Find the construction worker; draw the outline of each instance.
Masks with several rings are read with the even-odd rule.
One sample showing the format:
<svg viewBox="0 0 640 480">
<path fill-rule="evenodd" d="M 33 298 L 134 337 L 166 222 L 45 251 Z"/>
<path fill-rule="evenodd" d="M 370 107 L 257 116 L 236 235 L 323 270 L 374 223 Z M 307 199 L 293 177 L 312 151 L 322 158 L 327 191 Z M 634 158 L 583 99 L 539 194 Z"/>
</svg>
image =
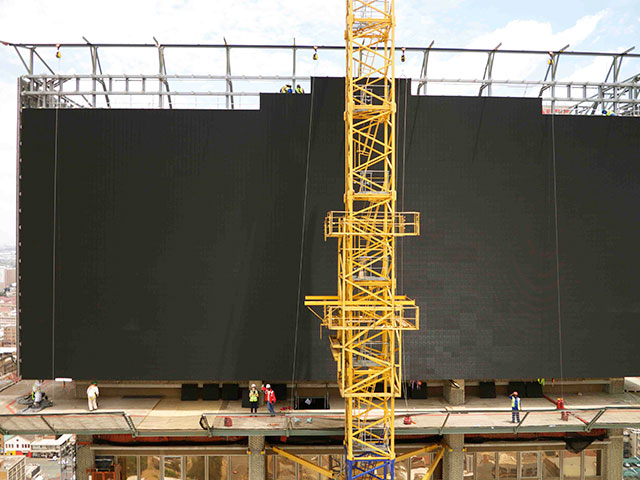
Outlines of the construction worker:
<svg viewBox="0 0 640 480">
<path fill-rule="evenodd" d="M 304 94 L 304 91 L 302 87 L 298 83 L 295 90 L 296 94 Z"/>
<path fill-rule="evenodd" d="M 521 402 L 517 391 L 514 391 L 510 396 L 511 400 L 512 416 L 512 423 L 519 423 L 520 421 L 519 411 L 521 410 Z"/>
<path fill-rule="evenodd" d="M 252 384 L 248 393 L 251 411 L 251 413 L 257 413 L 259 398 L 259 392 L 255 384 Z"/>
<path fill-rule="evenodd" d="M 99 390 L 96 382 L 92 382 L 87 389 L 88 407 L 90 412 L 98 409 L 97 401 L 99 394 Z"/>
<path fill-rule="evenodd" d="M 271 388 L 270 384 L 266 384 L 268 385 L 262 387 L 262 391 L 264 392 L 265 398 L 265 402 L 267 403 L 267 407 L 271 415 L 271 416 L 275 416 L 275 412 L 273 407 L 276 402 L 276 398 L 275 393 Z"/>
<path fill-rule="evenodd" d="M 31 395 L 32 401 L 34 406 L 39 406 L 41 401 L 42 401 L 43 395 L 41 388 L 44 381 L 40 380 L 35 380 L 35 381 L 32 387 L 32 391 Z"/>
<path fill-rule="evenodd" d="M 290 94 L 293 93 L 293 90 L 291 85 L 290 84 L 286 84 L 280 89 L 280 93 L 286 93 Z"/>
<path fill-rule="evenodd" d="M 602 111 L 602 115 L 607 116 L 616 116 L 615 112 L 614 112 L 611 110 L 603 109 Z"/>
</svg>

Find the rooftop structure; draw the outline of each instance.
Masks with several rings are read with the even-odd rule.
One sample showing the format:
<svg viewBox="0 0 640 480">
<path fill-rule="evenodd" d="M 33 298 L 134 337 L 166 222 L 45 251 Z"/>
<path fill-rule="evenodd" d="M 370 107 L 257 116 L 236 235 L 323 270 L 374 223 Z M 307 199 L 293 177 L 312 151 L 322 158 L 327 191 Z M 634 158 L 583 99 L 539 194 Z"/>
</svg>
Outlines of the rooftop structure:
<svg viewBox="0 0 640 480">
<path fill-rule="evenodd" d="M 34 44 L 2 42 L 5 47 L 14 48 L 27 72 L 20 80 L 20 106 L 34 108 L 134 108 L 204 108 L 259 109 L 259 93 L 277 92 L 283 84 L 302 85 L 309 90 L 311 76 L 335 75 L 343 70 L 344 46 L 331 45 L 205 44 L 168 44 L 92 43 Z M 635 47 L 619 52 L 570 51 L 568 45 L 553 51 L 500 49 L 501 45 L 491 49 L 471 49 L 434 46 L 433 42 L 428 46 L 396 46 L 398 78 L 411 78 L 411 91 L 418 95 L 456 95 L 501 96 L 541 98 L 545 113 L 589 115 L 601 115 L 603 111 L 623 116 L 640 116 L 640 54 L 633 53 Z M 152 52 L 157 56 L 156 72 L 114 72 L 103 66 L 121 57 L 125 59 L 137 58 L 142 68 L 150 66 L 149 56 Z M 599 78 L 573 78 L 578 65 L 601 58 L 610 62 Z M 530 71 L 543 73 L 541 78 L 496 77 L 495 71 L 507 76 L 510 64 L 531 65 Z M 263 57 L 271 67 L 269 72 L 257 70 L 250 59 L 255 56 Z M 65 66 L 79 73 L 68 74 L 56 72 L 56 55 L 65 58 Z M 193 71 L 180 71 L 184 64 L 190 65 Z M 235 60 L 240 67 L 232 68 Z"/>
</svg>

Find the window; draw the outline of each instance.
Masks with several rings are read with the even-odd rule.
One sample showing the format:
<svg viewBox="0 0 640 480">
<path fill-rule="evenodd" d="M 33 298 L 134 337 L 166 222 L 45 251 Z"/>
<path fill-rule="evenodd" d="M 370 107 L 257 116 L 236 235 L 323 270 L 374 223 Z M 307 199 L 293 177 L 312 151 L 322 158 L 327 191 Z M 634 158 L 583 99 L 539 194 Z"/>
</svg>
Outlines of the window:
<svg viewBox="0 0 640 480">
<path fill-rule="evenodd" d="M 432 462 L 432 458 L 433 458 L 431 454 L 426 454 L 424 455 L 414 456 L 410 458 L 411 476 L 411 480 L 421 480 L 427 472 L 428 472 Z"/>
<path fill-rule="evenodd" d="M 562 452 L 563 460 L 562 468 L 563 476 L 563 480 L 581 480 L 581 472 L 582 468 L 581 463 L 581 453 L 576 454 L 565 450 Z"/>
<path fill-rule="evenodd" d="M 409 469 L 408 460 L 402 460 L 404 461 L 396 462 L 395 465 L 395 479 L 398 480 L 408 480 L 408 471 Z"/>
<path fill-rule="evenodd" d="M 248 456 L 244 455 L 242 456 L 231 456 L 230 459 L 231 469 L 231 480 L 248 480 Z"/>
<path fill-rule="evenodd" d="M 164 458 L 164 480 L 181 480 L 182 475 L 181 471 L 182 469 L 181 462 L 183 457 L 177 456 L 168 456 Z"/>
<path fill-rule="evenodd" d="M 318 480 L 319 476 L 319 473 L 309 468 L 299 465 L 299 480 Z M 321 461 L 321 457 L 317 455 L 301 455 L 302 458 L 316 465 L 322 466 Z"/>
<path fill-rule="evenodd" d="M 499 478 L 500 480 L 509 479 L 517 480 L 517 463 L 518 453 L 514 451 L 515 452 L 498 452 L 498 464 Z"/>
<path fill-rule="evenodd" d="M 520 474 L 521 478 L 538 478 L 538 452 L 522 452 L 520 455 Z"/>
<path fill-rule="evenodd" d="M 464 462 L 463 477 L 466 479 L 472 479 L 474 474 L 474 455 L 472 454 L 465 454 Z"/>
<path fill-rule="evenodd" d="M 277 480 L 296 480 L 296 465 L 293 461 L 278 455 L 276 463 L 277 476 Z"/>
<path fill-rule="evenodd" d="M 560 480 L 560 459 L 558 451 L 547 451 L 541 452 L 542 458 L 542 463 L 541 461 L 542 469 L 542 476 L 543 480 Z"/>
<path fill-rule="evenodd" d="M 268 457 L 267 455 L 266 475 L 266 479 L 269 480 L 273 480 L 274 478 L 274 461 L 275 455 L 269 455 Z"/>
<path fill-rule="evenodd" d="M 140 472 L 141 480 L 160 480 L 160 456 L 140 456 Z"/>
<path fill-rule="evenodd" d="M 205 456 L 185 456 L 185 462 L 186 480 L 205 480 Z"/>
<path fill-rule="evenodd" d="M 209 456 L 208 459 L 209 465 L 209 469 L 208 473 L 209 477 L 209 480 L 213 480 L 228 479 L 228 456 Z"/>
<path fill-rule="evenodd" d="M 601 450 L 584 450 L 584 476 L 585 480 L 597 480 L 601 478 L 601 467 L 602 463 L 601 458 Z"/>
<path fill-rule="evenodd" d="M 120 470 L 122 474 L 124 480 L 138 480 L 138 476 L 137 469 L 138 460 L 136 456 L 118 456 L 117 462 L 120 466 Z"/>
<path fill-rule="evenodd" d="M 496 478 L 496 461 L 494 452 L 480 452 L 476 454 L 475 476 L 476 480 L 492 480 Z"/>
</svg>

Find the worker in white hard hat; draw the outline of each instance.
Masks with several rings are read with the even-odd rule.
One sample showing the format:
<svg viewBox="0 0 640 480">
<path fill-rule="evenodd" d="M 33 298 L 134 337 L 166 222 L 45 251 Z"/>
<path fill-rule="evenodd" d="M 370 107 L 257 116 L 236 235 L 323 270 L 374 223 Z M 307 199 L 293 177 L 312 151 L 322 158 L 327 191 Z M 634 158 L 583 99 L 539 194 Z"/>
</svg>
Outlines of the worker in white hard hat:
<svg viewBox="0 0 640 480">
<path fill-rule="evenodd" d="M 271 388 L 270 384 L 265 384 L 267 385 L 262 387 L 262 391 L 264 392 L 266 404 L 271 416 L 275 416 L 275 412 L 273 407 L 276 402 L 276 398 L 275 393 Z"/>
<path fill-rule="evenodd" d="M 99 394 L 99 390 L 96 382 L 92 382 L 87 389 L 88 407 L 90 412 L 98 409 L 97 401 Z"/>
<path fill-rule="evenodd" d="M 251 413 L 257 413 L 258 406 L 259 400 L 259 392 L 255 384 L 252 384 L 248 393 L 249 401 L 250 405 Z"/>
</svg>

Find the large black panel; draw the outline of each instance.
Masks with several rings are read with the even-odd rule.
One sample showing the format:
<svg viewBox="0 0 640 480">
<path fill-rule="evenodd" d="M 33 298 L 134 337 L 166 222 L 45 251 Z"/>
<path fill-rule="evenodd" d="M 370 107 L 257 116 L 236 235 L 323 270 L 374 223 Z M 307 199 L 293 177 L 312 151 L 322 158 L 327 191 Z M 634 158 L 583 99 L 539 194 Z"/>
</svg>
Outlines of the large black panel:
<svg viewBox="0 0 640 480">
<path fill-rule="evenodd" d="M 301 295 L 336 294 L 336 241 L 324 242 L 322 223 L 327 210 L 342 210 L 344 146 L 342 79 L 315 79 L 309 95 L 262 95 L 260 111 L 64 110 L 25 110 L 22 115 L 20 186 L 21 359 L 23 376 L 113 379 L 238 380 L 332 380 L 336 373 L 326 340 L 318 338 L 318 320 L 300 308 L 295 367 L 293 357 L 301 242 L 304 222 Z M 407 97 L 398 89 L 398 207 L 422 212 L 422 236 L 399 241 L 399 291 L 416 298 L 421 308 L 421 331 L 406 334 L 407 378 L 530 378 L 559 376 L 561 352 L 565 377 L 592 377 L 640 374 L 640 352 L 632 343 L 640 332 L 640 306 L 637 293 L 640 181 L 640 120 L 629 118 L 544 117 L 537 99 L 441 97 Z M 556 205 L 558 212 L 560 289 L 556 280 Z M 304 213 L 306 162 L 309 166 L 307 207 Z M 554 203 L 554 143 L 558 202 Z"/>
</svg>

